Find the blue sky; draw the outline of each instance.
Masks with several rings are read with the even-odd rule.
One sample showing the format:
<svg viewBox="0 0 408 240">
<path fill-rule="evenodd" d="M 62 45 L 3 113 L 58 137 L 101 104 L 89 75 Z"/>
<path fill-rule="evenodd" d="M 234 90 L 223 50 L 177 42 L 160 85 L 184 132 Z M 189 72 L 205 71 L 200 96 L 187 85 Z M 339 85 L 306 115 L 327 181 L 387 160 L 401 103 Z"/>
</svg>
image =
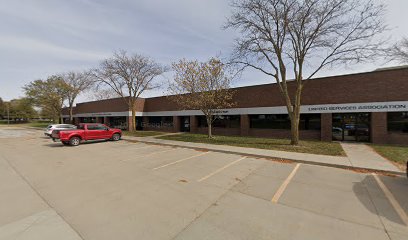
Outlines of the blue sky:
<svg viewBox="0 0 408 240">
<path fill-rule="evenodd" d="M 97 66 L 101 60 L 111 55 L 116 50 L 122 49 L 151 56 L 160 63 L 168 64 L 181 58 L 205 60 L 214 55 L 228 55 L 231 49 L 235 33 L 221 28 L 231 11 L 227 0 L 71 0 L 0 0 L 0 97 L 6 100 L 23 96 L 21 87 L 33 80 L 43 79 L 52 74 L 73 70 L 83 70 Z M 388 5 L 387 24 L 392 28 L 391 39 L 396 40 L 403 36 L 408 36 L 408 18 L 404 12 L 408 7 L 408 0 L 389 0 L 384 2 Z M 332 75 L 373 70 L 378 67 L 383 67 L 379 62 L 345 68 L 340 67 L 323 71 L 318 76 Z M 259 72 L 248 71 L 233 83 L 236 86 L 267 83 L 273 81 Z M 143 96 L 155 96 L 164 94 L 166 89 L 160 89 Z M 161 80 L 171 79 L 170 72 Z M 85 95 L 80 97 L 79 102 L 88 99 Z"/>
</svg>

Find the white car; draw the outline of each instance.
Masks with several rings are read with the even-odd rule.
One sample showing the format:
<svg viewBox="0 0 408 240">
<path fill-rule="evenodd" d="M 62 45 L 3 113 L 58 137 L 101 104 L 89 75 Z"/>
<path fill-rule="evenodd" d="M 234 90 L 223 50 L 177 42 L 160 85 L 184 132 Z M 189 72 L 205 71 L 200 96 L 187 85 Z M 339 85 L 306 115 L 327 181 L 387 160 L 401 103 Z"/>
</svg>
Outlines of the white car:
<svg viewBox="0 0 408 240">
<path fill-rule="evenodd" d="M 53 130 L 61 130 L 74 129 L 78 128 L 74 125 L 68 124 L 54 124 L 47 126 L 47 127 L 44 132 L 44 135 L 51 137 Z"/>
</svg>

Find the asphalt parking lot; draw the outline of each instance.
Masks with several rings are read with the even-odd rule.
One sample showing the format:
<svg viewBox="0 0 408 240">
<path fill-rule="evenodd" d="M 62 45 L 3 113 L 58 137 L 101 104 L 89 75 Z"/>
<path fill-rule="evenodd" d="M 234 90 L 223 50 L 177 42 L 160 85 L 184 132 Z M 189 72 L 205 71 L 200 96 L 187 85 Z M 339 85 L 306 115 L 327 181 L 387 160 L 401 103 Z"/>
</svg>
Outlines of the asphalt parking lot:
<svg viewBox="0 0 408 240">
<path fill-rule="evenodd" d="M 88 240 L 119 239 L 279 239 L 377 239 L 408 240 L 408 180 L 402 177 L 384 176 L 339 169 L 301 164 L 276 162 L 264 159 L 255 159 L 238 155 L 123 141 L 85 144 L 75 147 L 64 146 L 43 137 L 41 131 L 15 129 L 13 134 L 5 130 L 0 131 L 0 178 L 0 239 L 84 239 Z"/>
</svg>

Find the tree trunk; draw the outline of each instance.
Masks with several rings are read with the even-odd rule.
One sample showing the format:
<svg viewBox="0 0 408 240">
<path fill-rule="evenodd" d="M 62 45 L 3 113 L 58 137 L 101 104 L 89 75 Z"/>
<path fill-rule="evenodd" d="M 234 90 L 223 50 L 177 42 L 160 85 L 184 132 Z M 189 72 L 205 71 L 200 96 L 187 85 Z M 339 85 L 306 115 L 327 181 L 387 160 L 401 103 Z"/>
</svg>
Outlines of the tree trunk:
<svg viewBox="0 0 408 240">
<path fill-rule="evenodd" d="M 129 127 L 129 131 L 131 132 L 135 132 L 136 130 L 136 112 L 132 106 L 131 114 L 131 118 L 132 118 L 130 122 L 131 122 L 131 126 Z"/>
<path fill-rule="evenodd" d="M 208 138 L 210 138 L 211 140 L 212 136 L 212 123 L 209 123 L 208 126 Z"/>
<path fill-rule="evenodd" d="M 53 123 L 57 124 L 59 122 L 59 118 L 56 114 L 52 114 L 52 117 Z"/>
<path fill-rule="evenodd" d="M 293 114 L 293 117 L 291 119 L 291 145 L 298 145 L 299 143 L 299 123 L 300 115 L 298 114 Z"/>
<path fill-rule="evenodd" d="M 296 89 L 295 102 L 293 109 L 291 120 L 291 145 L 298 145 L 299 143 L 299 128 L 300 114 L 301 100 L 301 96 L 303 87 L 303 83 L 302 85 L 301 81 L 300 79 Z"/>
<path fill-rule="evenodd" d="M 69 120 L 72 125 L 73 122 L 73 107 L 74 106 L 70 105 L 69 110 Z"/>
<path fill-rule="evenodd" d="M 212 138 L 212 116 L 206 116 L 207 123 L 208 127 L 208 138 L 212 139 L 210 138 Z"/>
</svg>

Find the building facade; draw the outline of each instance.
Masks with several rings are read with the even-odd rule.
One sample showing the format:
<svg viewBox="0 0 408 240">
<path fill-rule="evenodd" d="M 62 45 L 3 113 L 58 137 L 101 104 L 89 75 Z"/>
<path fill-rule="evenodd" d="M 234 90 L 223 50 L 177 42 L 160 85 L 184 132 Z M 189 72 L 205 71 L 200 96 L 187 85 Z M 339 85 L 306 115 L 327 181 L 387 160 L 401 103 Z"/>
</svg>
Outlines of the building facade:
<svg viewBox="0 0 408 240">
<path fill-rule="evenodd" d="M 363 73 L 329 77 L 317 78 L 306 82 L 302 97 L 302 103 L 300 123 L 300 138 L 327 141 L 348 141 L 369 142 L 383 144 L 397 144 L 408 145 L 408 68 L 395 68 Z M 214 134 L 263 137 L 286 138 L 290 137 L 290 124 L 285 105 L 276 84 L 266 84 L 246 87 L 235 88 L 236 92 L 234 99 L 235 107 L 217 111 L 218 116 L 214 123 Z M 206 133 L 206 123 L 203 114 L 197 110 L 184 110 L 178 107 L 171 97 L 164 96 L 151 98 L 139 99 L 136 108 L 137 113 L 136 121 L 138 130 L 152 130 L 178 132 Z M 127 129 L 131 123 L 131 114 L 124 100 L 120 98 L 81 103 L 77 104 L 74 110 L 75 123 L 84 122 L 95 122 L 104 123 L 112 127 Z M 294 83 L 289 83 L 290 92 L 295 89 Z M 68 118 L 66 109 L 64 109 L 64 118 Z"/>
</svg>

